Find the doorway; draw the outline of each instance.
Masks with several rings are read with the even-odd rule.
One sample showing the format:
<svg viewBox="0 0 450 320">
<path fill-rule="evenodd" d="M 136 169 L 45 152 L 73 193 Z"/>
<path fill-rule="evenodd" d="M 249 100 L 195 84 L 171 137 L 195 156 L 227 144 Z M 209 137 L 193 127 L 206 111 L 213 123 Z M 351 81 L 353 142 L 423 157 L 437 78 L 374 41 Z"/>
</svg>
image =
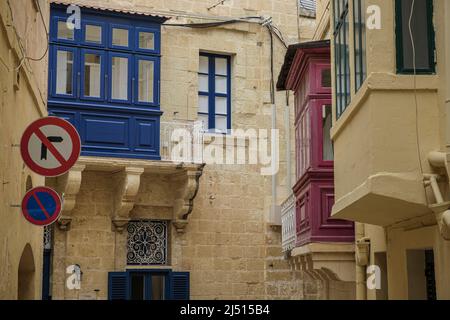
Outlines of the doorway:
<svg viewBox="0 0 450 320">
<path fill-rule="evenodd" d="M 434 260 L 434 253 L 432 249 L 424 249 L 422 250 L 407 250 L 407 264 L 408 286 L 408 299 L 413 300 L 436 300 L 437 296 L 436 295 L 435 269 Z"/>
<path fill-rule="evenodd" d="M 35 299 L 35 289 L 34 285 L 35 281 L 35 267 L 34 258 L 31 246 L 27 244 L 24 249 L 21 256 L 19 264 L 18 273 L 18 295 L 17 293 L 18 300 L 31 300 Z"/>
</svg>

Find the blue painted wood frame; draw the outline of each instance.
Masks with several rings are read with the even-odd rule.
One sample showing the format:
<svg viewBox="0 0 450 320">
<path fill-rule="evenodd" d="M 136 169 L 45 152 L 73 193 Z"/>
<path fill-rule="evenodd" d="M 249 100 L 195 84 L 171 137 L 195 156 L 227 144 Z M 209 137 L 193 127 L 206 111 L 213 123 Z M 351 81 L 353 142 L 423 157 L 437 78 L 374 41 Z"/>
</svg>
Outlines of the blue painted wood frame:
<svg viewBox="0 0 450 320">
<path fill-rule="evenodd" d="M 108 101 L 112 103 L 129 104 L 132 102 L 132 83 L 134 82 L 133 78 L 134 70 L 134 65 L 132 62 L 132 58 L 131 54 L 115 52 L 110 52 L 108 55 L 108 71 L 109 77 L 107 86 L 108 90 L 108 95 L 109 99 Z M 118 99 L 114 99 L 112 94 L 113 84 L 112 86 L 113 76 L 112 69 L 113 65 L 112 61 L 114 57 L 125 58 L 128 60 L 128 65 L 127 88 L 127 99 L 123 100 Z"/>
<path fill-rule="evenodd" d="M 220 115 L 224 116 L 224 114 L 216 113 L 215 100 L 216 97 L 223 97 L 227 98 L 227 129 L 230 130 L 232 121 L 231 114 L 231 71 L 231 56 L 225 55 L 214 54 L 201 52 L 200 56 L 208 57 L 208 74 L 199 72 L 199 74 L 208 75 L 208 84 L 209 90 L 206 92 L 199 91 L 199 95 L 208 96 L 208 129 L 216 129 L 215 120 L 216 115 Z M 222 58 L 227 60 L 227 93 L 216 93 L 215 82 L 216 73 L 215 68 L 215 58 Z M 206 114 L 200 112 L 198 114 Z"/>
<path fill-rule="evenodd" d="M 79 58 L 78 50 L 76 48 L 63 46 L 53 46 L 50 53 L 50 68 L 51 68 L 49 73 L 50 83 L 51 84 L 50 89 L 51 95 L 58 98 L 69 99 L 76 99 L 78 95 L 79 80 L 78 67 L 77 69 Z M 72 71 L 72 94 L 59 94 L 56 92 L 57 70 L 57 55 L 58 51 L 62 51 L 71 52 L 73 56 Z"/>
<path fill-rule="evenodd" d="M 87 46 L 91 47 L 95 47 L 104 48 L 107 46 L 108 36 L 108 29 L 105 23 L 93 20 L 90 20 L 83 18 L 81 24 L 81 36 L 80 43 Z M 89 26 L 87 25 L 97 26 L 101 27 L 101 43 L 91 42 L 86 40 L 86 26 Z"/>
<path fill-rule="evenodd" d="M 80 58 L 81 63 L 80 64 L 80 74 L 81 72 L 80 81 L 80 100 L 103 101 L 105 98 L 105 87 L 106 67 L 107 63 L 106 54 L 104 50 L 81 49 Z M 85 56 L 87 54 L 95 54 L 101 56 L 100 79 L 100 97 L 85 96 Z"/>
<path fill-rule="evenodd" d="M 134 32 L 132 32 L 132 30 L 131 26 L 125 24 L 111 23 L 109 27 L 109 33 L 108 31 L 109 36 L 108 45 L 109 43 L 109 48 L 120 50 L 125 50 L 130 51 L 128 50 L 133 50 L 134 42 Z M 127 30 L 128 34 L 128 46 L 122 46 L 114 45 L 113 42 L 113 29 L 118 29 Z"/>
<path fill-rule="evenodd" d="M 74 39 L 72 40 L 68 39 L 58 38 L 58 22 L 62 22 L 66 23 L 67 22 L 67 18 L 60 16 L 52 16 L 51 21 L 51 28 L 50 37 L 49 37 L 51 42 L 57 42 L 60 44 L 75 44 L 79 42 L 80 40 L 80 34 L 77 29 L 73 29 L 74 35 Z"/>
<path fill-rule="evenodd" d="M 157 54 L 157 56 L 160 52 L 160 47 L 161 41 L 160 36 L 160 28 L 156 28 L 156 27 L 152 28 L 146 27 L 137 26 L 135 29 L 135 37 L 134 35 L 135 41 L 135 50 L 138 52 L 149 54 Z M 139 36 L 140 32 L 144 32 L 153 33 L 154 37 L 154 49 L 150 49 L 140 48 L 139 41 Z"/>
<path fill-rule="evenodd" d="M 160 60 L 158 57 L 146 56 L 135 56 L 134 74 L 133 79 L 133 101 L 135 105 L 158 107 L 160 103 L 159 104 L 160 70 Z M 143 61 L 142 60 L 146 61 L 150 61 L 154 63 L 153 84 L 153 102 L 143 102 L 139 101 L 139 61 Z"/>
</svg>

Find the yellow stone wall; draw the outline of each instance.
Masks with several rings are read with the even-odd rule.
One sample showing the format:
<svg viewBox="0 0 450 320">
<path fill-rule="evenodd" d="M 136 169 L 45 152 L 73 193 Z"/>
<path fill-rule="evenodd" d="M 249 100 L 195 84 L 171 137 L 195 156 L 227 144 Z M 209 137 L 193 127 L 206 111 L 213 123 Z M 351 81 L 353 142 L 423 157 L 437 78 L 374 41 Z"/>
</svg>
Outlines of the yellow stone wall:
<svg viewBox="0 0 450 320">
<path fill-rule="evenodd" d="M 258 299 L 284 297 L 297 298 L 303 297 L 302 286 L 291 289 L 289 267 L 281 254 L 280 241 L 280 229 L 268 227 L 271 202 L 271 178 L 260 175 L 260 165 L 206 165 L 185 233 L 179 235 L 172 226 L 170 234 L 170 266 L 174 271 L 191 271 L 191 299 Z M 161 108 L 164 113 L 162 121 L 181 120 L 197 120 L 199 51 L 232 54 L 232 128 L 271 128 L 270 75 L 270 39 L 267 29 L 257 24 L 240 24 L 204 30 L 168 26 L 162 27 Z M 99 289 L 98 299 L 107 298 L 107 272 L 112 271 L 123 271 L 126 266 L 126 230 L 122 233 L 115 232 L 111 222 L 111 217 L 114 183 L 110 173 L 84 171 L 82 182 L 69 231 L 55 230 L 55 243 L 53 271 L 53 299 L 73 299 L 92 295 L 95 289 Z M 174 17 L 167 23 L 205 22 L 192 14 L 232 17 L 249 16 L 272 16 L 274 24 L 280 29 L 288 43 L 298 42 L 299 37 L 296 1 L 259 0 L 249 1 L 228 0 L 216 8 L 207 10 L 212 1 L 90 1 L 76 0 L 70 2 L 114 8 L 168 14 Z M 131 213 L 132 218 L 155 219 L 171 219 L 173 186 L 166 175 L 146 174 L 142 178 L 135 205 Z M 277 204 L 281 203 L 290 192 L 286 177 L 285 135 L 283 115 L 286 104 L 286 94 L 281 92 L 276 95 L 277 125 L 280 129 L 280 170 L 277 180 Z M 83 272 L 82 288 L 79 292 L 67 290 L 65 268 L 74 263 L 80 264 Z M 284 58 L 286 48 L 274 37 L 275 82 Z M 302 20 L 303 27 L 299 36 L 304 39 L 312 33 L 307 30 L 315 23 Z M 293 128 L 293 97 L 290 98 L 290 127 Z M 294 173 L 293 132 L 291 153 L 292 177 Z"/>
<path fill-rule="evenodd" d="M 428 163 L 428 154 L 432 151 L 444 151 L 448 145 L 449 119 L 445 116 L 448 97 L 448 69 L 449 55 L 448 26 L 444 17 L 450 13 L 449 3 L 445 1 L 434 1 L 434 27 L 436 32 L 437 74 L 416 76 L 416 90 L 413 75 L 396 75 L 395 15 L 393 2 L 389 0 L 366 1 L 366 5 L 378 5 L 381 10 L 381 29 L 367 30 L 367 60 L 368 76 L 362 88 L 355 92 L 354 65 L 350 64 L 352 101 L 340 118 L 335 120 L 332 130 L 335 150 L 335 175 L 336 205 L 333 211 L 338 216 L 358 221 L 376 221 L 378 225 L 359 224 L 356 229 L 364 231 L 358 237 L 371 239 L 369 265 L 375 264 L 375 253 L 387 252 L 389 299 L 408 299 L 406 249 L 434 249 L 437 293 L 439 299 L 448 299 L 450 284 L 446 270 L 450 267 L 449 244 L 440 235 L 433 212 L 427 209 L 422 185 L 422 168 L 424 173 L 438 173 Z M 392 198 L 405 200 L 389 207 L 383 199 L 366 200 L 363 205 L 344 213 L 346 207 L 361 200 L 359 196 L 364 189 L 388 194 Z M 377 299 L 376 290 L 367 290 L 364 279 L 358 286 L 358 298 Z M 420 213 L 409 212 L 408 220 L 400 210 L 416 202 L 426 210 Z M 357 273 L 365 275 L 365 266 L 358 266 Z M 350 45 L 350 61 L 354 61 L 353 45 Z M 435 203 L 434 197 L 428 192 L 428 203 Z M 350 18 L 354 9 L 350 1 Z M 350 22 L 350 34 L 353 34 L 353 24 Z M 415 93 L 418 104 L 416 116 Z M 442 183 L 443 191 L 449 190 Z M 378 179 L 381 175 L 387 179 Z M 443 198 L 449 199 L 446 193 Z"/>
<path fill-rule="evenodd" d="M 0 143 L 1 147 L 0 158 L 0 181 L 1 185 L 0 198 L 0 273 L 0 299 L 41 299 L 41 290 L 43 242 L 43 231 L 42 227 L 33 226 L 24 219 L 19 208 L 15 207 L 20 204 L 27 187 L 45 184 L 43 178 L 31 173 L 24 165 L 20 155 L 20 150 L 18 146 L 22 133 L 28 124 L 39 117 L 46 114 L 47 76 L 47 56 L 40 61 L 23 60 L 24 56 L 34 58 L 40 58 L 46 52 L 47 44 L 47 39 L 43 23 L 35 5 L 29 0 L 21 0 L 0 1 Z M 39 1 L 46 24 L 48 25 L 49 13 L 48 0 Z"/>
</svg>

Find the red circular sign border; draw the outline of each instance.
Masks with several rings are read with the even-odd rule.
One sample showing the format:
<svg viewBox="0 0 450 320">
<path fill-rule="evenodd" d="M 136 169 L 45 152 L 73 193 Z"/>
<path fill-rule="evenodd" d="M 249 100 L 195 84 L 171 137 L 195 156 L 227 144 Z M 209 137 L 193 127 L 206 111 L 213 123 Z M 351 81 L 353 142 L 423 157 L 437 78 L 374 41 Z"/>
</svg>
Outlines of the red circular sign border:
<svg viewBox="0 0 450 320">
<path fill-rule="evenodd" d="M 75 127 L 69 122 L 61 118 L 55 117 L 45 117 L 37 120 L 28 126 L 24 133 L 23 133 L 20 145 L 21 153 L 23 159 L 28 168 L 37 174 L 48 177 L 54 177 L 59 176 L 67 172 L 75 164 L 79 157 L 81 152 L 81 142 L 79 134 Z M 44 168 L 36 164 L 31 157 L 28 150 L 28 142 L 36 130 L 46 125 L 55 125 L 61 127 L 67 131 L 72 141 L 73 150 L 68 160 L 67 158 L 65 165 L 61 165 L 60 167 L 53 169 Z"/>
<path fill-rule="evenodd" d="M 22 213 L 25 219 L 29 222 L 34 225 L 41 226 L 47 226 L 53 224 L 59 217 L 61 213 L 62 205 L 62 201 L 60 196 L 53 189 L 46 187 L 37 187 L 28 191 L 24 197 L 21 205 Z M 33 194 L 39 192 L 45 192 L 49 194 L 55 201 L 56 205 L 55 211 L 57 212 L 49 221 L 49 219 L 41 221 L 36 220 L 30 215 L 26 206 L 29 200 Z"/>
</svg>

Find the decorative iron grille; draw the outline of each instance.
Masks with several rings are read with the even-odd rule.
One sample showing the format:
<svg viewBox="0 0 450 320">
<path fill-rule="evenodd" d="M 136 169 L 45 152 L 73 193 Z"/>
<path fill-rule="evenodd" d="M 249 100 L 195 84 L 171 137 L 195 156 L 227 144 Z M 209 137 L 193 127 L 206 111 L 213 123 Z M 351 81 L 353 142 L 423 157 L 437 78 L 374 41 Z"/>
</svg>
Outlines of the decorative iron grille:
<svg viewBox="0 0 450 320">
<path fill-rule="evenodd" d="M 127 229 L 128 233 L 127 242 L 127 265 L 163 265 L 167 264 L 167 246 L 168 226 L 167 221 L 129 221 Z"/>
</svg>

